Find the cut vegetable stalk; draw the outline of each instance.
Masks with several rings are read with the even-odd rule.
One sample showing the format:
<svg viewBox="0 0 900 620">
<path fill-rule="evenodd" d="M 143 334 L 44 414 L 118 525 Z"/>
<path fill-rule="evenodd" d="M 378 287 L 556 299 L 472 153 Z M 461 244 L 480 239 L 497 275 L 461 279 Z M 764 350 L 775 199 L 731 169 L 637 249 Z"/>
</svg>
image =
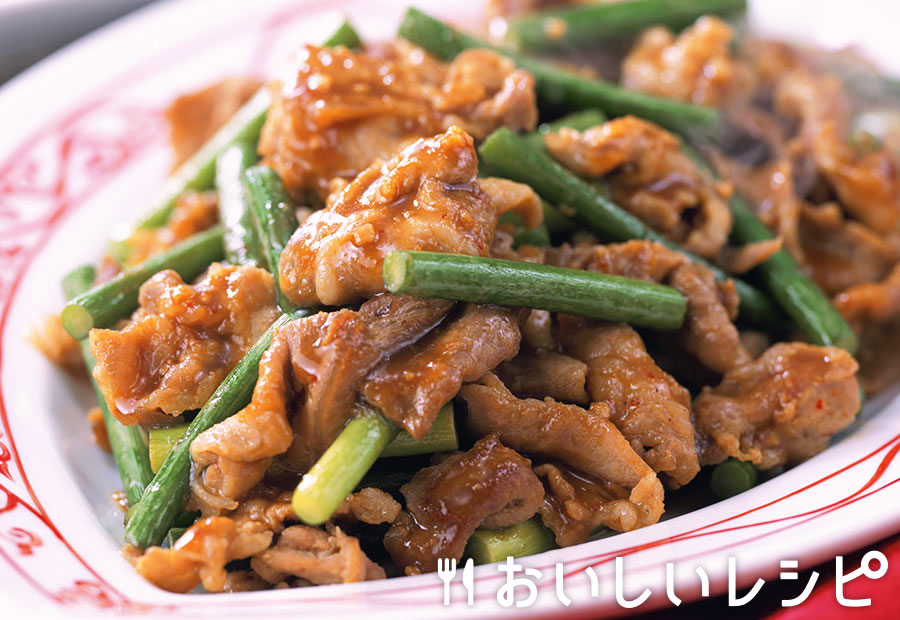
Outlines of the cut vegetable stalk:
<svg viewBox="0 0 900 620">
<path fill-rule="evenodd" d="M 687 302 L 682 294 L 673 288 L 654 283 L 582 270 L 508 260 L 439 253 L 402 251 L 394 250 L 386 257 L 383 267 L 383 279 L 388 290 L 396 294 L 525 307 L 565 313 L 665 330 L 676 330 L 683 324 Z"/>
<path fill-rule="evenodd" d="M 535 77 L 535 88 L 539 101 L 550 106 L 569 110 L 600 109 L 612 116 L 631 114 L 647 119 L 676 132 L 714 141 L 720 139 L 722 122 L 719 111 L 712 107 L 689 104 L 632 91 L 601 80 L 585 78 L 549 63 L 531 58 L 491 45 L 458 31 L 414 8 L 409 8 L 399 28 L 399 35 L 443 60 L 449 61 L 466 49 L 487 48 L 510 58 L 517 66 L 530 72 Z"/>
<path fill-rule="evenodd" d="M 145 489 L 153 477 L 143 434 L 138 426 L 123 426 L 111 413 L 104 397 L 92 375 L 96 362 L 90 351 L 89 344 L 86 340 L 79 343 L 86 368 L 100 408 L 111 451 L 117 467 L 128 504 L 132 506 L 138 503 Z M 89 289 L 95 277 L 95 269 L 91 266 L 81 266 L 64 276 L 63 287 L 65 295 L 71 298 Z"/>
<path fill-rule="evenodd" d="M 520 524 L 506 528 L 493 530 L 487 529 L 476 529 L 467 542 L 464 555 L 473 558 L 476 564 L 486 564 L 506 561 L 507 557 L 517 558 L 536 554 L 557 548 L 552 532 L 544 526 L 538 518 L 532 518 Z"/>
<path fill-rule="evenodd" d="M 756 485 L 758 477 L 755 467 L 751 464 L 734 458 L 730 458 L 714 467 L 710 480 L 710 488 L 715 495 L 721 498 L 727 498 L 744 492 Z"/>
<path fill-rule="evenodd" d="M 190 281 L 207 269 L 210 264 L 224 257 L 224 233 L 222 227 L 217 226 L 199 233 L 98 285 L 71 300 L 61 313 L 62 324 L 73 338 L 80 340 L 86 337 L 92 328 L 106 328 L 133 311 L 137 307 L 139 290 L 142 284 L 154 274 L 167 269 L 175 270 L 185 281 Z"/>
<path fill-rule="evenodd" d="M 177 443 L 168 455 L 138 504 L 126 526 L 125 537 L 127 542 L 141 548 L 160 544 L 176 518 L 183 510 L 189 494 L 191 465 L 190 444 L 199 434 L 236 413 L 249 403 L 258 375 L 258 368 L 261 357 L 271 343 L 275 330 L 294 318 L 288 315 L 281 315 L 269 328 L 225 378 L 191 423 L 181 441 Z"/>
<path fill-rule="evenodd" d="M 782 307 L 811 343 L 819 345 L 841 347 L 854 354 L 858 347 L 857 337 L 850 327 L 833 306 L 830 300 L 816 283 L 801 271 L 800 267 L 787 251 L 782 249 L 756 267 L 770 294 Z M 774 235 L 759 219 L 740 196 L 734 195 L 729 203 L 733 219 L 732 236 L 737 243 L 746 244 L 773 239 Z M 683 150 L 701 169 L 714 174 L 700 153 L 688 145 L 684 145 Z"/>
<path fill-rule="evenodd" d="M 398 433 L 398 428 L 377 410 L 368 405 L 357 404 L 358 411 L 327 450 L 303 477 L 293 493 L 292 505 L 297 516 L 307 525 L 320 525 L 327 521 L 359 483 L 390 442 Z"/>
<path fill-rule="evenodd" d="M 440 411 L 428 433 L 420 440 L 415 440 L 406 431 L 401 430 L 382 452 L 379 458 L 398 457 L 458 450 L 458 441 L 452 404 L 448 403 Z M 183 437 L 189 427 L 188 423 L 173 426 L 151 428 L 149 432 L 149 444 L 150 464 L 154 474 L 158 471 L 169 453 Z"/>
<path fill-rule="evenodd" d="M 779 328 L 785 321 L 780 309 L 762 292 L 741 280 L 731 277 L 720 269 L 692 254 L 650 228 L 640 220 L 597 192 L 595 188 L 562 167 L 545 153 L 531 147 L 526 140 L 502 127 L 490 135 L 479 148 L 479 153 L 492 169 L 506 178 L 528 184 L 545 199 L 554 204 L 563 204 L 573 209 L 579 221 L 603 240 L 621 242 L 633 239 L 649 239 L 686 255 L 693 261 L 708 266 L 719 280 L 733 279 L 739 293 L 741 317 L 754 323 Z"/>
<path fill-rule="evenodd" d="M 265 121 L 270 101 L 268 89 L 264 87 L 257 92 L 217 133 L 189 159 L 179 167 L 163 186 L 150 211 L 137 225 L 141 228 L 153 228 L 162 226 L 167 222 L 177 199 L 184 192 L 190 190 L 204 191 L 214 188 L 216 169 L 216 161 L 220 154 L 236 140 L 256 144 Z"/>
<path fill-rule="evenodd" d="M 154 474 L 158 472 L 166 458 L 171 451 L 183 437 L 189 428 L 189 424 L 180 424 L 175 426 L 151 428 L 148 433 L 148 443 L 150 463 L 151 468 Z"/>
<path fill-rule="evenodd" d="M 183 527 L 172 527 L 167 534 L 166 539 L 169 548 L 174 548 L 174 547 L 178 540 L 187 530 L 189 528 Z"/>
<path fill-rule="evenodd" d="M 139 426 L 123 426 L 111 413 L 106 403 L 105 398 L 92 376 L 96 361 L 90 351 L 89 343 L 85 340 L 79 343 L 85 363 L 102 415 L 112 454 L 115 461 L 129 506 L 133 506 L 138 503 L 153 477 L 144 436 Z"/>
<path fill-rule="evenodd" d="M 256 266 L 262 263 L 263 259 L 256 234 L 253 216 L 243 188 L 243 174 L 245 170 L 256 163 L 258 159 L 255 142 L 238 141 L 228 148 L 218 157 L 216 164 L 216 185 L 218 193 L 218 202 L 219 218 L 225 230 L 224 239 L 225 257 L 227 261 L 235 265 L 247 265 Z"/>
<path fill-rule="evenodd" d="M 452 401 L 441 409 L 427 433 L 422 439 L 416 440 L 405 431 L 401 430 L 380 454 L 380 458 L 398 457 L 454 451 L 458 449 L 459 445 Z"/>
<path fill-rule="evenodd" d="M 256 166 L 246 170 L 243 175 L 243 184 L 245 193 L 253 213 L 256 227 L 256 235 L 261 247 L 264 263 L 274 278 L 280 307 L 285 313 L 294 311 L 298 309 L 284 294 L 279 284 L 279 262 L 281 254 L 298 226 L 298 223 L 291 200 L 278 174 L 268 166 Z"/>
<path fill-rule="evenodd" d="M 746 9 L 746 0 L 627 0 L 620 2 L 603 2 L 569 8 L 555 9 L 528 14 L 509 20 L 508 37 L 520 49 L 532 51 L 569 50 L 574 48 L 595 45 L 613 40 L 631 37 L 652 26 L 663 25 L 675 30 L 688 26 L 703 15 L 729 15 Z"/>
</svg>

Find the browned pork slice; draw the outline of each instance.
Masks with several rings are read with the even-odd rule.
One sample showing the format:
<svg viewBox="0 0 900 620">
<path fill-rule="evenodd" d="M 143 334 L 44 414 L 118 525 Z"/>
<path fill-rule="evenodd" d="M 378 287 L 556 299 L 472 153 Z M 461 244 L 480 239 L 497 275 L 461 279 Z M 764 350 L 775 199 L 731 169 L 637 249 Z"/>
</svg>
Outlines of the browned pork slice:
<svg viewBox="0 0 900 620">
<path fill-rule="evenodd" d="M 424 250 L 486 256 L 493 238 L 497 215 L 489 197 L 480 187 L 477 180 L 477 162 L 472 137 L 455 127 L 442 134 L 416 142 L 386 164 L 377 164 L 366 170 L 347 186 L 327 208 L 316 212 L 306 219 L 295 232 L 280 259 L 280 283 L 288 297 L 300 306 L 337 305 L 353 302 L 385 290 L 381 272 L 384 258 L 393 249 Z"/>
<path fill-rule="evenodd" d="M 859 379 L 866 392 L 872 394 L 884 389 L 900 377 L 900 266 L 895 266 L 887 278 L 879 282 L 871 282 L 850 287 L 835 297 L 834 305 L 851 326 L 860 338 L 860 346 L 856 357 L 860 365 Z"/>
<path fill-rule="evenodd" d="M 294 442 L 282 459 L 293 469 L 303 471 L 309 468 L 336 438 L 351 413 L 362 382 L 367 373 L 383 359 L 424 336 L 442 320 L 454 304 L 445 300 L 431 300 L 385 295 L 374 298 L 362 306 L 358 314 L 354 313 L 352 325 L 339 321 L 329 325 L 329 329 L 306 331 L 300 339 L 291 339 L 291 357 L 295 383 L 306 386 L 302 406 L 292 420 Z"/>
<path fill-rule="evenodd" d="M 111 446 L 102 411 L 98 405 L 89 409 L 86 417 L 91 431 L 91 437 L 94 444 L 102 450 L 108 453 L 112 451 Z"/>
<path fill-rule="evenodd" d="M 384 570 L 369 559 L 361 549 L 357 539 L 344 533 L 339 527 L 329 525 L 329 531 L 296 524 L 284 530 L 274 546 L 259 553 L 250 560 L 251 568 L 267 582 L 274 584 L 284 581 L 287 576 L 299 577 L 317 585 L 358 582 L 385 578 Z"/>
<path fill-rule="evenodd" d="M 644 32 L 623 62 L 622 69 L 622 81 L 628 88 L 665 97 L 699 104 L 718 105 L 747 89 L 750 85 L 751 76 L 744 67 L 731 56 L 730 47 L 734 34 L 732 27 L 718 17 L 703 16 L 677 36 L 664 27 L 653 27 Z"/>
<path fill-rule="evenodd" d="M 731 185 L 714 180 L 682 152 L 680 138 L 656 125 L 632 116 L 624 116 L 581 132 L 566 128 L 546 136 L 545 141 L 548 149 L 555 158 L 581 176 L 598 178 L 607 177 L 613 200 L 658 231 L 699 255 L 708 258 L 714 257 L 724 248 L 733 221 L 727 203 L 731 193 Z"/>
<path fill-rule="evenodd" d="M 559 401 L 587 405 L 590 401 L 585 387 L 587 378 L 588 366 L 583 362 L 567 355 L 550 351 L 536 351 L 528 350 L 522 352 L 515 358 L 498 366 L 495 372 L 511 392 L 521 398 L 540 398 L 549 397 Z"/>
<path fill-rule="evenodd" d="M 227 591 L 237 586 L 230 578 L 233 573 L 226 574 L 225 565 L 231 560 L 244 558 L 267 549 L 274 535 L 284 530 L 284 521 L 297 520 L 291 504 L 289 491 L 271 497 L 260 495 L 252 497 L 243 502 L 237 510 L 225 517 L 211 517 L 200 520 L 188 529 L 171 549 L 152 547 L 135 559 L 136 568 L 141 575 L 159 587 L 176 592 L 186 592 L 201 584 L 211 592 Z M 132 547 L 129 552 L 137 552 Z"/>
<path fill-rule="evenodd" d="M 761 469 L 798 463 L 824 450 L 831 436 L 852 423 L 859 408 L 859 387 L 856 376 L 858 364 L 850 354 L 840 348 L 816 346 L 798 343 L 779 343 L 771 347 L 758 359 L 727 372 L 719 386 L 705 388 L 693 403 L 697 430 L 706 441 L 701 453 L 702 464 L 716 464 L 729 456 L 751 462 Z"/>
<path fill-rule="evenodd" d="M 456 125 L 480 139 L 501 125 L 516 129 L 532 129 L 537 121 L 533 77 L 496 52 L 475 49 L 461 53 L 448 65 L 403 41 L 374 46 L 365 52 L 355 52 L 342 47 L 331 49 L 306 45 L 296 57 L 293 75 L 272 84 L 273 100 L 260 141 L 260 151 L 292 192 L 314 191 L 323 199 L 329 192 L 329 181 L 336 176 L 349 180 L 380 159 L 387 159 L 417 139 L 434 135 Z"/>
<path fill-rule="evenodd" d="M 836 294 L 850 286 L 884 278 L 900 257 L 900 246 L 894 238 L 884 235 L 885 230 L 874 230 L 860 222 L 846 217 L 839 204 L 832 202 L 814 205 L 799 197 L 794 179 L 796 166 L 787 159 L 778 159 L 754 169 L 718 157 L 717 165 L 728 178 L 734 179 L 739 193 L 746 198 L 762 221 L 783 239 L 785 247 L 819 285 L 829 294 Z"/>
<path fill-rule="evenodd" d="M 277 534 L 283 530 L 285 522 L 296 521 L 297 517 L 291 505 L 291 491 L 271 492 L 275 489 L 266 489 L 260 488 L 249 497 L 244 500 L 236 510 L 227 516 L 233 520 L 240 531 L 249 532 L 271 531 Z"/>
<path fill-rule="evenodd" d="M 592 401 L 609 405 L 612 421 L 639 455 L 674 488 L 688 483 L 700 469 L 690 411 L 690 397 L 687 391 L 657 365 L 647 352 L 639 335 L 628 325 L 607 325 L 596 327 L 571 321 L 559 330 L 564 349 L 588 365 L 587 386 Z"/>
<path fill-rule="evenodd" d="M 712 271 L 704 266 L 694 263 L 686 263 L 674 270 L 668 279 L 668 284 L 681 292 L 687 298 L 688 306 L 682 331 L 682 341 L 686 349 L 694 354 L 709 368 L 720 374 L 750 359 L 733 322 L 738 313 L 738 296 L 733 280 L 717 282 Z"/>
<path fill-rule="evenodd" d="M 470 49 L 462 52 L 448 65 L 446 77 L 440 87 L 440 92 L 433 97 L 434 105 L 443 116 L 443 124 L 458 124 L 478 138 L 484 138 L 496 128 L 503 126 L 516 130 L 534 128 L 537 123 L 537 110 L 533 76 L 528 72 L 517 68 L 511 60 L 502 55 L 488 49 Z M 409 54 L 418 54 L 418 50 L 400 44 L 395 48 Z"/>
<path fill-rule="evenodd" d="M 169 270 L 158 273 L 141 286 L 139 298 L 139 307 L 128 324 L 120 330 L 92 329 L 90 335 L 91 351 L 97 361 L 94 375 L 112 413 L 124 424 L 165 422 L 187 410 L 200 408 L 227 374 L 275 319 L 279 313 L 275 303 L 274 280 L 268 272 L 252 267 L 241 267 L 214 263 L 195 285 L 185 284 L 178 274 Z"/>
<path fill-rule="evenodd" d="M 251 570 L 236 570 L 227 573 L 225 584 L 222 591 L 227 593 L 248 592 L 265 590 L 270 588 L 271 586 L 255 573 Z"/>
<path fill-rule="evenodd" d="M 900 163 L 895 153 L 887 148 L 859 149 L 849 144 L 846 137 L 848 133 L 851 107 L 843 91 L 843 85 L 837 77 L 817 75 L 813 69 L 801 66 L 780 79 L 773 96 L 776 109 L 783 114 L 800 122 L 800 133 L 791 143 L 792 148 L 808 156 L 817 170 L 827 181 L 847 213 L 881 235 L 900 233 Z"/>
<path fill-rule="evenodd" d="M 225 588 L 227 576 L 225 565 L 232 560 L 246 558 L 268 549 L 274 535 L 271 530 L 258 528 L 239 528 L 233 519 L 225 517 L 208 517 L 197 522 L 186 531 L 172 548 L 151 547 L 137 559 L 135 566 L 140 575 L 155 585 L 169 591 L 182 593 L 187 592 L 202 584 L 207 591 L 220 592 Z"/>
<path fill-rule="evenodd" d="M 493 306 L 466 304 L 458 316 L 452 317 L 442 326 L 414 345 L 399 352 L 370 373 L 363 383 L 361 391 L 365 399 L 416 439 L 424 437 L 441 408 L 455 396 L 464 382 L 474 381 L 517 353 L 521 336 L 513 311 Z"/>
<path fill-rule="evenodd" d="M 259 482 L 274 457 L 281 454 L 286 464 L 298 471 L 306 471 L 334 440 L 351 414 L 361 381 L 373 366 L 402 347 L 414 342 L 438 324 L 452 306 L 452 302 L 383 295 L 364 303 L 359 312 L 344 309 L 329 313 L 321 313 L 286 324 L 277 331 L 269 348 L 260 362 L 260 375 L 250 404 L 235 415 L 201 434 L 190 446 L 195 465 L 205 469 L 192 485 L 197 498 L 212 506 L 233 507 L 233 501 Z"/>
<path fill-rule="evenodd" d="M 84 363 L 79 344 L 65 329 L 58 314 L 44 316 L 41 321 L 30 329 L 27 335 L 27 340 L 51 362 L 71 372 L 83 372 Z"/>
<path fill-rule="evenodd" d="M 134 561 L 138 572 L 157 586 L 175 592 L 187 592 L 199 585 L 212 592 L 258 589 L 266 583 L 280 583 L 290 575 L 302 577 L 314 583 L 335 583 L 385 577 L 383 571 L 368 560 L 359 548 L 358 541 L 335 528 L 327 533 L 322 530 L 300 526 L 285 527 L 285 521 L 296 521 L 290 502 L 290 493 L 285 492 L 273 498 L 258 496 L 246 500 L 231 515 L 203 518 L 188 529 L 171 549 L 152 547 Z M 245 571 L 227 572 L 225 567 L 231 560 L 252 557 L 251 564 L 256 576 Z M 280 534 L 276 544 L 271 546 L 274 537 Z"/>
<path fill-rule="evenodd" d="M 285 452 L 290 446 L 293 439 L 287 408 L 293 397 L 293 391 L 290 386 L 290 347 L 285 330 L 281 329 L 274 335 L 272 343 L 260 361 L 258 378 L 251 403 L 235 415 L 201 433 L 191 444 L 192 461 L 201 471 L 192 477 L 192 489 L 195 499 L 205 513 L 216 513 L 237 508 L 238 504 L 234 500 L 247 492 L 262 479 L 274 456 Z M 319 326 L 314 320 L 306 319 L 304 325 L 314 324 L 313 331 Z"/>
<path fill-rule="evenodd" d="M 480 439 L 469 452 L 453 455 L 437 465 L 420 470 L 401 490 L 406 500 L 406 508 L 385 536 L 384 544 L 396 564 L 408 574 L 436 571 L 438 558 L 461 558 L 467 541 L 478 525 L 495 528 L 511 526 L 532 518 L 543 500 L 544 488 L 531 469 L 531 462 L 503 444 L 493 435 Z"/>
<path fill-rule="evenodd" d="M 805 265 L 815 281 L 829 294 L 836 294 L 848 287 L 884 278 L 900 258 L 900 244 L 895 237 L 884 236 L 884 231 L 871 229 L 857 221 L 845 217 L 841 208 L 835 202 L 816 206 L 804 204 L 802 208 L 799 230 Z"/>
<path fill-rule="evenodd" d="M 218 220 L 218 200 L 217 193 L 213 191 L 204 192 L 188 191 L 183 193 L 177 198 L 172 212 L 164 225 L 152 228 L 137 228 L 124 244 L 129 249 L 124 257 L 120 257 L 122 266 L 126 267 L 138 264 L 197 233 L 212 227 Z"/>
<path fill-rule="evenodd" d="M 900 165 L 895 154 L 883 146 L 861 149 L 847 141 L 852 107 L 835 77 L 821 74 L 797 55 L 777 44 L 756 42 L 751 56 L 764 87 L 773 92 L 775 111 L 795 122 L 788 125 L 772 116 L 764 116 L 762 136 L 774 155 L 768 163 L 752 168 L 735 160 L 716 159 L 720 171 L 735 182 L 740 193 L 747 198 L 762 220 L 782 237 L 788 250 L 829 294 L 835 294 L 847 287 L 883 278 L 900 257 L 900 246 L 897 235 L 900 224 Z"/>
<path fill-rule="evenodd" d="M 351 524 L 356 521 L 371 524 L 391 523 L 396 520 L 402 509 L 401 505 L 388 493 L 377 488 L 367 487 L 348 496 L 332 517 L 332 520 L 342 523 L 347 522 Z"/>
<path fill-rule="evenodd" d="M 495 375 L 488 373 L 480 382 L 464 386 L 460 393 L 468 407 L 467 425 L 478 435 L 497 433 L 501 441 L 517 450 L 561 462 L 570 467 L 602 480 L 604 488 L 616 489 L 614 495 L 605 496 L 597 495 L 598 501 L 590 505 L 590 511 L 564 517 L 546 516 L 545 523 L 553 529 L 561 543 L 583 542 L 592 527 L 602 524 L 619 531 L 628 531 L 657 522 L 663 511 L 663 488 L 655 473 L 635 452 L 622 434 L 609 419 L 609 407 L 603 403 L 594 403 L 589 410 L 547 399 L 516 399 Z M 576 534 L 562 524 L 567 520 L 580 521 Z M 545 511 L 556 512 L 554 503 L 541 512 L 543 519 Z M 563 500 L 562 507 L 569 509 Z"/>
<path fill-rule="evenodd" d="M 781 249 L 784 241 L 780 238 L 773 238 L 747 244 L 738 248 L 724 248 L 717 258 L 717 264 L 729 273 L 738 275 L 746 273 L 767 260 Z"/>
<path fill-rule="evenodd" d="M 549 311 L 532 309 L 528 311 L 524 321 L 521 326 L 523 344 L 536 351 L 555 351 L 559 348 L 553 332 L 553 324 L 552 315 Z"/>
<path fill-rule="evenodd" d="M 720 374 L 751 359 L 740 341 L 738 330 L 732 322 L 737 315 L 738 297 L 733 281 L 717 282 L 712 272 L 704 266 L 692 262 L 684 255 L 651 241 L 635 240 L 619 244 L 568 246 L 546 250 L 545 261 L 551 264 L 594 271 L 667 284 L 679 290 L 688 299 L 685 323 L 681 331 L 682 342 L 704 365 Z"/>
<path fill-rule="evenodd" d="M 789 161 L 779 158 L 756 167 L 751 167 L 736 160 L 728 159 L 723 156 L 715 156 L 713 160 L 720 174 L 734 182 L 736 193 L 746 200 L 760 219 L 783 242 L 784 246 L 798 262 L 804 263 L 804 254 L 799 229 L 803 202 L 797 194 L 793 178 L 793 167 Z"/>
<path fill-rule="evenodd" d="M 563 244 L 557 248 L 546 248 L 544 262 L 555 265 L 604 273 L 653 282 L 664 282 L 672 271 L 687 262 L 686 257 L 655 242 L 643 240 L 633 240 L 623 243 L 594 245 L 587 243 L 575 245 Z"/>
<path fill-rule="evenodd" d="M 530 186 L 501 178 L 491 177 L 483 177 L 479 179 L 479 184 L 482 189 L 489 197 L 498 215 L 502 215 L 508 212 L 521 216 L 525 229 L 532 229 L 540 225 L 543 219 L 543 208 L 540 198 Z"/>
<path fill-rule="evenodd" d="M 599 477 L 584 473 L 560 462 L 552 461 L 536 466 L 533 471 L 544 481 L 545 496 L 539 512 L 542 521 L 554 534 L 557 545 L 564 547 L 582 543 L 588 540 L 592 532 L 602 526 L 613 527 L 617 524 L 626 524 L 634 522 L 635 516 L 634 505 L 629 498 L 632 494 L 628 489 Z"/>
<path fill-rule="evenodd" d="M 234 114 L 261 86 L 261 82 L 255 77 L 233 77 L 227 78 L 200 90 L 182 95 L 172 102 L 165 112 L 166 118 L 169 123 L 170 139 L 174 153 L 173 170 L 187 159 L 198 149 L 223 125 L 231 118 Z"/>
</svg>

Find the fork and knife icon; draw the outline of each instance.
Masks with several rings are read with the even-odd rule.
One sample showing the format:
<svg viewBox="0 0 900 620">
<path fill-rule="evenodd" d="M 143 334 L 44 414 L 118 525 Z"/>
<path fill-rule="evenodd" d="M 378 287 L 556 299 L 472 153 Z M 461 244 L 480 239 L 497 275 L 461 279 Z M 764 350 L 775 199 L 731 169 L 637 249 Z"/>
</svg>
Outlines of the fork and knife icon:
<svg viewBox="0 0 900 620">
<path fill-rule="evenodd" d="M 438 575 L 444 585 L 443 593 L 444 595 L 443 604 L 446 606 L 450 605 L 450 601 L 451 583 L 456 573 L 457 566 L 457 562 L 455 558 L 439 558 L 437 568 Z M 469 558 L 465 564 L 462 573 L 462 584 L 466 590 L 467 594 L 467 604 L 471 607 L 474 603 L 474 593 L 473 580 L 474 566 L 473 559 Z"/>
</svg>

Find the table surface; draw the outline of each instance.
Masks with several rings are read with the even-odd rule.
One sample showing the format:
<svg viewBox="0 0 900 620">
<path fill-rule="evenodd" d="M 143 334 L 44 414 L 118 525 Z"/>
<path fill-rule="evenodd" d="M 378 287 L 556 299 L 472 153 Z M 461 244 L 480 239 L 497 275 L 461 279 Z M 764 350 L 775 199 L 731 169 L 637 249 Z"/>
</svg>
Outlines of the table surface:
<svg viewBox="0 0 900 620">
<path fill-rule="evenodd" d="M 0 85 L 63 46 L 96 29 L 156 0 L 0 0 Z"/>
</svg>

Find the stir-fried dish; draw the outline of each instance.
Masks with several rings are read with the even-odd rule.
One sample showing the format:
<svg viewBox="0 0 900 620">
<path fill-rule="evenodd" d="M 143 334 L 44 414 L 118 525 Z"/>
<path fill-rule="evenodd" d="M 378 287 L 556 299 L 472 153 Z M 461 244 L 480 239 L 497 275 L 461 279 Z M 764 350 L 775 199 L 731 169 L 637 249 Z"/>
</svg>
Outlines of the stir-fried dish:
<svg viewBox="0 0 900 620">
<path fill-rule="evenodd" d="M 818 55 L 741 33 L 724 20 L 744 8 L 737 0 L 629 0 L 551 9 L 536 3 L 496 3 L 493 10 L 507 18 L 506 42 L 493 45 L 411 9 L 394 41 L 363 43 L 348 23 L 323 45 L 303 45 L 282 77 L 264 85 L 237 77 L 178 99 L 168 113 L 178 165 L 160 201 L 127 238 L 114 240 L 99 265 L 75 268 L 63 282 L 69 304 L 32 334 L 42 352 L 74 372 L 89 372 L 100 400 L 88 416 L 98 444 L 112 453 L 122 477 L 126 555 L 145 579 L 170 591 L 236 591 L 353 582 L 434 571 L 443 557 L 490 562 L 647 527 L 668 516 L 667 501 L 698 507 L 738 493 L 819 453 L 858 416 L 864 396 L 885 389 L 900 373 L 900 178 L 896 135 L 864 133 L 855 119 L 872 106 Z"/>
</svg>

